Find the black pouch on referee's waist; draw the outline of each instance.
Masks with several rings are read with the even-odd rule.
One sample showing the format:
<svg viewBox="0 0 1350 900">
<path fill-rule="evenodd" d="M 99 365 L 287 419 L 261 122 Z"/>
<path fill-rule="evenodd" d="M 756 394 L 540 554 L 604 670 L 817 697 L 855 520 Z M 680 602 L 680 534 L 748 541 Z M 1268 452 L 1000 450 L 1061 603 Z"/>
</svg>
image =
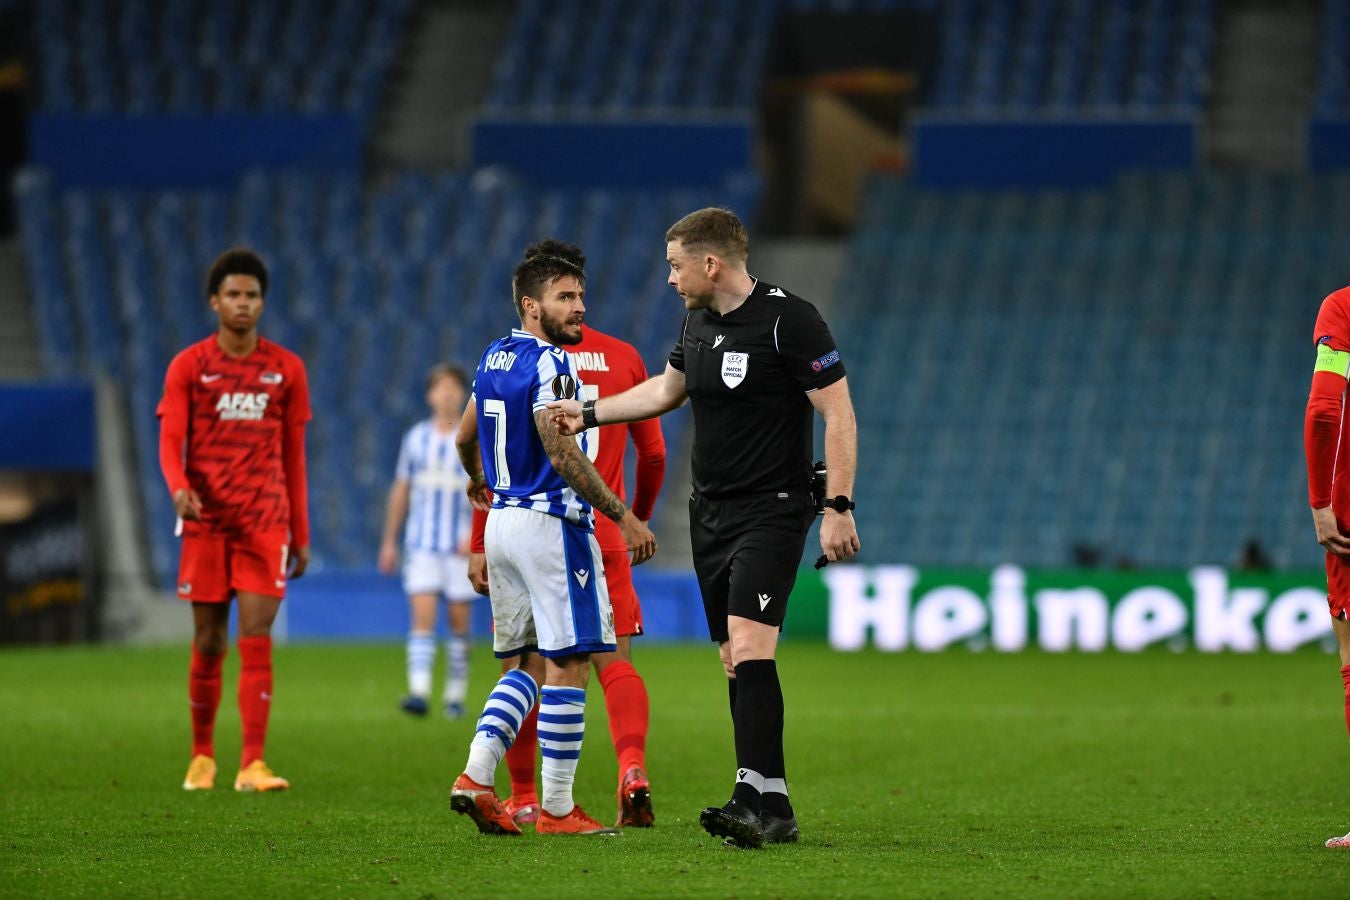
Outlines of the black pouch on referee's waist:
<svg viewBox="0 0 1350 900">
<path fill-rule="evenodd" d="M 822 515 L 825 508 L 826 476 L 826 465 L 824 460 L 814 462 L 811 486 L 811 495 L 817 515 Z"/>
</svg>

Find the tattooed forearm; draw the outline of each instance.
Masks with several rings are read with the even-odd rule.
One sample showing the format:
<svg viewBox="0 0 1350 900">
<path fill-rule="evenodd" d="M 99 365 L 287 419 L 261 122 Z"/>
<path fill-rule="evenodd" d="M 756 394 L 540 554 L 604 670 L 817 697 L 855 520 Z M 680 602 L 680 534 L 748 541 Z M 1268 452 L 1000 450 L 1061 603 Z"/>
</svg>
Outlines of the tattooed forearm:
<svg viewBox="0 0 1350 900">
<path fill-rule="evenodd" d="M 554 468 L 572 488 L 598 511 L 616 522 L 623 518 L 627 510 L 625 504 L 606 484 L 590 461 L 581 451 L 574 437 L 562 435 L 557 430 L 549 410 L 541 409 L 535 413 L 536 426 L 547 454 Z"/>
</svg>

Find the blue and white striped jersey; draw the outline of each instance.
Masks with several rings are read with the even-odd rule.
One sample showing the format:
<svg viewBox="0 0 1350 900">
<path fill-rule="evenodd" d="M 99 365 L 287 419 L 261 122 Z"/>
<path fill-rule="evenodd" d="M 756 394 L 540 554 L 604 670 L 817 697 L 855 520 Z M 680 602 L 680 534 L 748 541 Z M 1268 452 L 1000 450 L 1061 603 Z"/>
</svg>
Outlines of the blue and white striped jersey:
<svg viewBox="0 0 1350 900">
<path fill-rule="evenodd" d="M 396 479 L 410 482 L 410 502 L 405 531 L 405 550 L 448 554 L 463 553 L 462 543 L 468 539 L 472 525 L 472 509 L 465 491 L 468 477 L 460 461 L 455 445 L 456 432 L 439 433 L 431 420 L 425 420 L 413 426 L 404 437 L 396 466 Z"/>
<path fill-rule="evenodd" d="M 556 399 L 579 396 L 580 386 L 567 353 L 523 330 L 514 328 L 509 335 L 490 344 L 476 370 L 473 396 L 476 402 L 478 431 L 485 476 L 495 495 L 494 507 L 515 506 L 532 509 L 572 521 L 586 529 L 593 530 L 591 506 L 575 492 L 553 468 L 536 429 L 534 413 Z M 580 449 L 586 453 L 586 432 L 579 436 Z"/>
</svg>

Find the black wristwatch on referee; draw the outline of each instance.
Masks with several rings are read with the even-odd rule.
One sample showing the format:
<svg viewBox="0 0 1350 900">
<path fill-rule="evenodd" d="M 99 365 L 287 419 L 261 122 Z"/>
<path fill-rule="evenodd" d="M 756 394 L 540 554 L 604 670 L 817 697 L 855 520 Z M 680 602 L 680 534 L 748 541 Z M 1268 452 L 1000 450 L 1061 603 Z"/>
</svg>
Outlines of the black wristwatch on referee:
<svg viewBox="0 0 1350 900">
<path fill-rule="evenodd" d="M 583 401 L 581 415 L 583 423 L 583 429 L 587 430 L 591 428 L 598 427 L 598 422 L 596 418 L 595 411 L 596 399 Z"/>
<path fill-rule="evenodd" d="M 832 509 L 837 512 L 842 513 L 854 510 L 856 505 L 850 498 L 844 495 L 838 495 L 834 497 L 823 500 L 823 509 Z"/>
</svg>

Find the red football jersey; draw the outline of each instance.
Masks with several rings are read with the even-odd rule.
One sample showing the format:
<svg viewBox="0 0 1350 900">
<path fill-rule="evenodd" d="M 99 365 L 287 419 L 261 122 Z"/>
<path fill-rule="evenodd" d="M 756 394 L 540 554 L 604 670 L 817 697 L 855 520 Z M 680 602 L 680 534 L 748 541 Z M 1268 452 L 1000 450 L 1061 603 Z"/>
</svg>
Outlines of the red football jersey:
<svg viewBox="0 0 1350 900">
<path fill-rule="evenodd" d="M 184 521 L 184 534 L 232 534 L 290 530 L 295 544 L 308 543 L 308 527 L 303 490 L 296 497 L 295 485 L 288 485 L 285 434 L 312 419 L 305 366 L 296 354 L 261 337 L 255 350 L 241 359 L 224 353 L 214 334 L 179 353 L 170 363 L 157 413 L 166 425 L 171 421 L 186 425 L 185 485 L 176 483 L 170 462 L 162 460 L 171 492 L 187 485 L 200 496 L 202 503 L 202 521 Z M 292 451 L 291 470 L 302 487 L 304 478 L 303 443 Z"/>
<path fill-rule="evenodd" d="M 638 422 L 607 424 L 589 433 L 589 452 L 593 463 L 606 484 L 622 499 L 626 499 L 624 480 L 624 461 L 628 438 L 631 437 L 637 451 L 638 466 L 632 510 L 637 518 L 645 522 L 652 517 L 655 500 L 664 479 L 665 446 L 658 418 Z M 567 348 L 584 391 L 583 399 L 594 399 L 618 394 L 646 380 L 647 373 L 640 355 L 632 345 L 589 327 L 583 327 L 582 342 Z M 602 550 L 626 550 L 617 525 L 607 517 L 596 514 L 596 538 Z"/>
</svg>

